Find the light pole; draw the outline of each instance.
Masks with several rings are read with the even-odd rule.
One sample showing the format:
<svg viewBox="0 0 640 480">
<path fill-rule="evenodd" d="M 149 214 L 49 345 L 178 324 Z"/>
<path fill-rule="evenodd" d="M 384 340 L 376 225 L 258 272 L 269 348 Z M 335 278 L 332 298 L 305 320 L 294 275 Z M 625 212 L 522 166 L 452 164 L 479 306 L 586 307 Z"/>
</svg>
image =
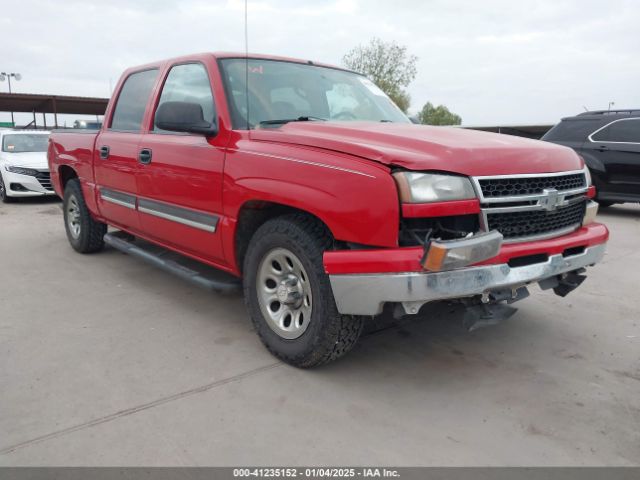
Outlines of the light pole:
<svg viewBox="0 0 640 480">
<path fill-rule="evenodd" d="M 6 77 L 8 81 L 9 92 L 10 94 L 12 93 L 11 88 L 11 77 L 14 77 L 16 81 L 20 81 L 21 79 L 21 74 L 12 72 L 10 73 L 4 72 L 0 72 L 0 81 L 4 81 Z M 14 115 L 12 110 L 11 115 L 11 120 L 15 127 Z"/>
</svg>

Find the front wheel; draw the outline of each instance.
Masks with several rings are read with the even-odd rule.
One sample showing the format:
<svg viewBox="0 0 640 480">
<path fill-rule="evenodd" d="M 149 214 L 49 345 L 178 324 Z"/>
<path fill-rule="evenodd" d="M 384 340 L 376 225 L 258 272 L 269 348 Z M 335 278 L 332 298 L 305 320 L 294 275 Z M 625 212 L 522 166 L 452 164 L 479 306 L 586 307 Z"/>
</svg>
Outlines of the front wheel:
<svg viewBox="0 0 640 480">
<path fill-rule="evenodd" d="M 86 205 L 79 181 L 76 178 L 68 181 L 65 187 L 63 203 L 64 220 L 68 240 L 74 250 L 80 253 L 91 253 L 99 251 L 104 247 L 104 242 L 103 238 L 107 231 L 106 225 L 93 219 Z"/>
<path fill-rule="evenodd" d="M 244 260 L 244 286 L 245 302 L 255 328 L 262 341 L 270 352 L 287 363 L 300 368 L 310 368 L 335 360 L 351 350 L 359 338 L 363 325 L 363 317 L 344 315 L 338 313 L 328 276 L 325 274 L 322 259 L 324 251 L 330 247 L 331 239 L 325 227 L 314 218 L 299 214 L 293 214 L 270 220 L 261 226 L 253 236 Z"/>
</svg>

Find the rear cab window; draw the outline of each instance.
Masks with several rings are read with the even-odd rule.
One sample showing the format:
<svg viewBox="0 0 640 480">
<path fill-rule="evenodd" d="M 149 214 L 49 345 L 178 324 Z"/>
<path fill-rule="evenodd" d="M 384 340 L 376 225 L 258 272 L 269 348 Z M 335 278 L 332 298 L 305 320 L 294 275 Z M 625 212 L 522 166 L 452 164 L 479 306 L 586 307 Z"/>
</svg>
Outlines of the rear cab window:
<svg viewBox="0 0 640 480">
<path fill-rule="evenodd" d="M 126 132 L 138 132 L 141 130 L 142 122 L 148 101 L 156 81 L 158 74 L 158 69 L 151 69 L 133 73 L 127 77 L 120 91 L 111 120 L 110 129 L 112 130 Z"/>
</svg>

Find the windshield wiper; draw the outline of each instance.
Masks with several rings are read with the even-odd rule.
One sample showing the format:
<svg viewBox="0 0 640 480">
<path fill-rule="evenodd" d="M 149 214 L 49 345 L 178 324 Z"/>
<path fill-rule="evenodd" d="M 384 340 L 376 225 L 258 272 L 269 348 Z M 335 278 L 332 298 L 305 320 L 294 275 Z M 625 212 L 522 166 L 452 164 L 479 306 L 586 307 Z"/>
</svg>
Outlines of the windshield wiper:
<svg viewBox="0 0 640 480">
<path fill-rule="evenodd" d="M 291 122 L 317 121 L 326 121 L 326 119 L 324 118 L 312 116 L 302 116 L 295 118 L 281 119 L 267 120 L 259 122 L 259 125 L 280 125 L 285 124 Z"/>
</svg>

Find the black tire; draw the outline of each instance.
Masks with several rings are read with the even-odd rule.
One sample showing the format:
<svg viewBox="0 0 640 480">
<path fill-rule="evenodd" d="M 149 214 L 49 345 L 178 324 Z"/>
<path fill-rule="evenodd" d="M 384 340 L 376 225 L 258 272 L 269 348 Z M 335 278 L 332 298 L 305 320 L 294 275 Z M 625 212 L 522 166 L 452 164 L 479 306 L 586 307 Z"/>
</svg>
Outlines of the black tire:
<svg viewBox="0 0 640 480">
<path fill-rule="evenodd" d="M 12 203 L 16 200 L 12 197 L 8 196 L 5 184 L 4 183 L 1 172 L 0 175 L 0 200 L 4 203 Z"/>
<path fill-rule="evenodd" d="M 597 202 L 601 208 L 608 208 L 615 204 L 614 203 L 614 202 L 600 200 L 596 199 Z"/>
<path fill-rule="evenodd" d="M 97 252 L 103 249 L 104 245 L 104 240 L 103 238 L 107 231 L 107 225 L 93 219 L 87 207 L 78 179 L 70 179 L 65 186 L 63 202 L 64 222 L 68 240 L 74 250 L 80 253 L 90 253 Z M 70 217 L 73 216 L 78 229 L 77 231 L 72 231 L 75 227 L 71 226 Z"/>
<path fill-rule="evenodd" d="M 336 360 L 351 350 L 357 341 L 363 329 L 364 317 L 339 314 L 337 309 L 328 277 L 324 271 L 323 254 L 332 244 L 331 237 L 325 226 L 312 217 L 301 214 L 291 214 L 267 221 L 256 231 L 251 240 L 243 263 L 243 278 L 245 303 L 258 335 L 268 350 L 276 357 L 291 365 L 301 368 L 312 368 Z M 261 309 L 257 288 L 258 270 L 264 257 L 274 250 L 285 248 L 298 257 L 306 273 L 313 298 L 311 317 L 304 333 L 294 339 L 283 338 L 271 328 Z"/>
</svg>

